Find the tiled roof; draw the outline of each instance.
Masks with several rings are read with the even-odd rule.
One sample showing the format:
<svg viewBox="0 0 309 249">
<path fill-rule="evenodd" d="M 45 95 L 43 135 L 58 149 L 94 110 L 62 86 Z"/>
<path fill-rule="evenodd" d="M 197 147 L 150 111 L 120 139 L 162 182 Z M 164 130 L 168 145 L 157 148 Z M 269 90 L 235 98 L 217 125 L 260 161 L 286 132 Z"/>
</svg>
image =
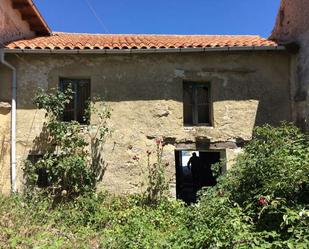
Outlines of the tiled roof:
<svg viewBox="0 0 309 249">
<path fill-rule="evenodd" d="M 13 49 L 54 49 L 63 50 L 80 49 L 84 50 L 88 49 L 142 49 L 175 48 L 201 48 L 248 47 L 276 47 L 279 45 L 273 41 L 262 38 L 260 36 L 230 35 L 134 35 L 130 34 L 126 35 L 122 34 L 87 34 L 65 33 L 54 33 L 50 36 L 45 36 L 24 40 L 15 41 L 7 44 L 6 48 Z"/>
</svg>

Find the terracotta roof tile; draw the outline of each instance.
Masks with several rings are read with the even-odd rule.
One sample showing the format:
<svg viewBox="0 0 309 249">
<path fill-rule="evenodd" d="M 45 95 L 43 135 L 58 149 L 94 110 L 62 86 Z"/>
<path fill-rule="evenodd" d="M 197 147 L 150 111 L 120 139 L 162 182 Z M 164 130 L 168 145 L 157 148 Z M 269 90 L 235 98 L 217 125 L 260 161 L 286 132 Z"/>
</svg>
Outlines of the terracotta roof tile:
<svg viewBox="0 0 309 249">
<path fill-rule="evenodd" d="M 258 36 L 242 35 L 150 35 L 114 34 L 88 34 L 66 33 L 54 33 L 50 36 L 45 36 L 24 40 L 15 41 L 7 44 L 6 48 L 11 49 L 139 49 L 162 48 L 175 48 L 216 47 L 214 48 L 221 47 L 275 47 L 279 45 L 273 41 Z"/>
</svg>

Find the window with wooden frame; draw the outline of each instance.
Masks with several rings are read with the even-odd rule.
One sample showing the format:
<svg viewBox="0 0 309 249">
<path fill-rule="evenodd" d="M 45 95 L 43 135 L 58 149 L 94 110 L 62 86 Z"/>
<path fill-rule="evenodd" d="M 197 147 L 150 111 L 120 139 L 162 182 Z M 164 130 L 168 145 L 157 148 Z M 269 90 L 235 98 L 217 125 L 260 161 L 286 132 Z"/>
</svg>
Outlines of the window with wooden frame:
<svg viewBox="0 0 309 249">
<path fill-rule="evenodd" d="M 60 78 L 60 88 L 63 92 L 64 91 L 69 87 L 73 88 L 72 89 L 73 94 L 72 99 L 65 107 L 64 114 L 63 112 L 62 120 L 68 122 L 73 120 L 78 122 L 82 124 L 88 124 L 89 122 L 89 117 L 85 116 L 88 105 L 90 98 L 90 80 L 88 79 L 66 79 L 62 78 L 61 80 Z"/>
<path fill-rule="evenodd" d="M 191 125 L 200 125 L 211 126 L 211 112 L 210 89 L 210 83 L 205 83 L 183 82 L 183 107 L 184 125 L 190 126 Z"/>
</svg>

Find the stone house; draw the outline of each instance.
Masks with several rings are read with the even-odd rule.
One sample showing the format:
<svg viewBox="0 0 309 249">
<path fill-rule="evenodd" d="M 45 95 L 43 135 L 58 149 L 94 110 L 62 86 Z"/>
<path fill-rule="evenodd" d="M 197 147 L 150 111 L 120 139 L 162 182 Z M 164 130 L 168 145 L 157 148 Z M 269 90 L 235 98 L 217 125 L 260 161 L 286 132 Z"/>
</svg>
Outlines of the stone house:
<svg viewBox="0 0 309 249">
<path fill-rule="evenodd" d="M 276 126 L 282 121 L 297 121 L 299 116 L 295 110 L 296 101 L 294 97 L 297 76 L 294 70 L 294 51 L 280 44 L 280 38 L 276 41 L 262 38 L 258 36 L 162 35 L 118 35 L 94 34 L 52 33 L 31 0 L 3 0 L 0 4 L 0 31 L 1 51 L 0 80 L 0 191 L 4 193 L 21 190 L 23 180 L 22 167 L 24 160 L 40 152 L 33 150 L 35 138 L 41 134 L 44 113 L 37 111 L 32 102 L 33 95 L 38 87 L 49 89 L 69 82 L 73 83 L 76 95 L 74 108 L 68 111 L 68 120 L 81 120 L 85 98 L 98 95 L 104 98 L 113 110 L 110 122 L 113 132 L 105 147 L 105 157 L 108 164 L 102 184 L 107 189 L 115 193 L 138 192 L 139 170 L 132 158 L 136 155 L 143 157 L 147 150 L 154 148 L 154 139 L 159 136 L 166 144 L 164 154 L 165 160 L 169 161 L 169 173 L 172 177 L 171 190 L 176 186 L 178 196 L 181 196 L 182 181 L 179 177 L 179 170 L 185 166 L 184 155 L 191 151 L 198 151 L 205 164 L 210 164 L 224 158 L 227 162 L 226 169 L 231 166 L 235 157 L 245 142 L 251 139 L 254 126 L 268 123 Z M 275 29 L 274 34 L 281 33 Z"/>
</svg>

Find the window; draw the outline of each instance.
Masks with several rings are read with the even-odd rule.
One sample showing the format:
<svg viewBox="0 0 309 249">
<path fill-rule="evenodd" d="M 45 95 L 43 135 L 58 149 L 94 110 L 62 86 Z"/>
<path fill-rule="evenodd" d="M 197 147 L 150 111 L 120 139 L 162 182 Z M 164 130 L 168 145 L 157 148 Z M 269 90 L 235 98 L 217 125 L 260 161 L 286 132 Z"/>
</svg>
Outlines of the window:
<svg viewBox="0 0 309 249">
<path fill-rule="evenodd" d="M 87 108 L 88 102 L 90 98 L 90 80 L 88 79 L 60 79 L 60 88 L 63 92 L 64 91 L 70 86 L 71 86 L 73 93 L 73 94 L 71 102 L 66 105 L 63 115 L 62 120 L 65 121 L 70 121 L 74 120 L 77 121 L 82 124 L 87 124 L 89 120 L 85 117 L 85 111 Z"/>
<path fill-rule="evenodd" d="M 211 125 L 210 112 L 210 87 L 208 83 L 201 83 L 183 82 L 183 103 L 184 125 Z"/>
<path fill-rule="evenodd" d="M 37 186 L 40 188 L 45 188 L 49 186 L 49 183 L 48 176 L 47 172 L 45 168 L 37 168 L 35 172 L 37 175 L 38 176 L 37 181 Z M 28 159 L 31 163 L 32 164 L 36 164 L 39 160 L 43 159 L 43 155 L 28 155 Z"/>
</svg>

